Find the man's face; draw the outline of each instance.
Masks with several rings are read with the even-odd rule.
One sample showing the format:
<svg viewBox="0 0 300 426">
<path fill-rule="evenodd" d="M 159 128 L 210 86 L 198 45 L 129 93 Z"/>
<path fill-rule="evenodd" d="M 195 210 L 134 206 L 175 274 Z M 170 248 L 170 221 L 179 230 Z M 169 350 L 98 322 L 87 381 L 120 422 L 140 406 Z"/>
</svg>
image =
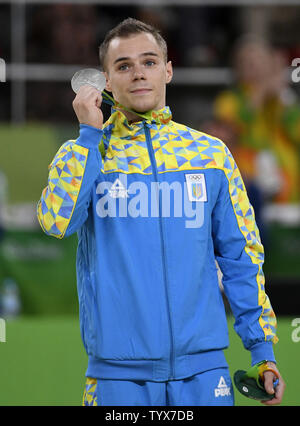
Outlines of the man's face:
<svg viewBox="0 0 300 426">
<path fill-rule="evenodd" d="M 114 99 L 124 106 L 141 113 L 151 110 L 157 110 L 165 107 L 166 84 L 170 82 L 172 78 L 172 67 L 171 62 L 165 63 L 164 56 L 162 50 L 152 35 L 148 33 L 141 33 L 125 38 L 116 38 L 111 41 L 108 50 L 106 60 L 106 70 L 105 74 L 107 82 L 106 89 L 112 92 Z"/>
</svg>

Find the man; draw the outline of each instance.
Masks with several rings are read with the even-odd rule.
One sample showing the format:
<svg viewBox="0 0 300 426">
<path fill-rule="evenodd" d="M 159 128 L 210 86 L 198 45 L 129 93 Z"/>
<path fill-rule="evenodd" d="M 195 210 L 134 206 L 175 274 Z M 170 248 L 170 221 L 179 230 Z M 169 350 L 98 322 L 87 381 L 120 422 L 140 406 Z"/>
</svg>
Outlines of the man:
<svg viewBox="0 0 300 426">
<path fill-rule="evenodd" d="M 235 145 L 232 151 L 242 173 L 248 192 L 251 201 L 251 190 L 262 194 L 264 199 L 276 203 L 300 203 L 300 173 L 299 152 L 300 134 L 299 130 L 300 114 L 299 102 L 289 85 L 289 81 L 285 75 L 287 64 L 283 54 L 277 49 L 268 45 L 265 41 L 251 35 L 247 35 L 239 39 L 234 50 L 233 61 L 236 79 L 235 84 L 220 93 L 216 98 L 214 107 L 215 118 L 226 125 L 235 136 Z"/>
<path fill-rule="evenodd" d="M 167 59 L 167 48 L 164 40 L 154 28 L 129 17 L 109 33 L 100 48 L 100 57 L 106 78 L 106 89 L 111 91 L 118 106 L 104 125 L 101 109 L 102 96 L 94 87 L 82 86 L 72 104 L 80 124 L 80 137 L 63 145 L 51 163 L 48 186 L 44 190 L 38 206 L 38 216 L 45 233 L 60 238 L 78 232 L 77 275 L 82 339 L 89 358 L 84 404 L 92 405 L 233 405 L 233 390 L 223 350 L 228 346 L 226 317 L 219 287 L 215 259 L 223 272 L 223 284 L 236 319 L 235 326 L 245 345 L 251 352 L 253 365 L 266 359 L 276 369 L 272 345 L 277 339 L 275 335 L 276 320 L 268 298 L 264 292 L 263 251 L 251 208 L 239 172 L 229 151 L 221 141 L 172 121 L 170 109 L 165 105 L 166 85 L 172 80 L 172 65 Z M 265 387 L 269 393 L 274 393 L 273 384 L 274 374 L 268 370 L 265 374 Z M 272 403 L 281 402 L 284 384 L 281 378 Z M 99 149 L 99 143 L 104 143 L 105 153 L 102 159 Z"/>
</svg>

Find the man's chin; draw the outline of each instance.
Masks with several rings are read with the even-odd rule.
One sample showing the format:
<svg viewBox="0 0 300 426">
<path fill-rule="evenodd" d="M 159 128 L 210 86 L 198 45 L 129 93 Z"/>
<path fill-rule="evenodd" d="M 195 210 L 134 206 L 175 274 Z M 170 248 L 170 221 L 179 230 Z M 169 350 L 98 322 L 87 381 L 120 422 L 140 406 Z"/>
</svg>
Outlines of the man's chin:
<svg viewBox="0 0 300 426">
<path fill-rule="evenodd" d="M 141 114 L 146 113 L 151 110 L 153 109 L 150 107 L 145 107 L 147 106 L 142 107 L 138 106 L 132 106 L 130 109 L 133 111 Z"/>
<path fill-rule="evenodd" d="M 139 113 L 145 113 L 149 111 L 157 109 L 155 103 L 145 102 L 141 103 L 134 103 L 131 107 L 131 109 Z"/>
</svg>

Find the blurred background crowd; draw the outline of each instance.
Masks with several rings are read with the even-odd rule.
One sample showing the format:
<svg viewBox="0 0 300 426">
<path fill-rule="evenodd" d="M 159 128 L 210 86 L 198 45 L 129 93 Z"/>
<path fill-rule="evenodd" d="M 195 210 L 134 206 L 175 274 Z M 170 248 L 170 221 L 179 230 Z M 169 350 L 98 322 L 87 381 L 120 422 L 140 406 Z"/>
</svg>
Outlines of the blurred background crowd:
<svg viewBox="0 0 300 426">
<path fill-rule="evenodd" d="M 141 2 L 99 2 L 77 4 L 47 1 L 48 4 L 4 2 L 0 3 L 0 57 L 6 61 L 6 81 L 0 84 L 0 190 L 1 246 L 0 255 L 2 295 L 2 314 L 9 306 L 17 312 L 34 313 L 76 311 L 74 265 L 75 241 L 59 242 L 45 239 L 36 222 L 34 207 L 46 182 L 48 165 L 59 146 L 67 139 L 77 137 L 77 121 L 72 108 L 73 93 L 70 86 L 70 79 L 75 71 L 85 67 L 99 67 L 98 48 L 106 32 L 129 15 L 158 27 L 169 46 L 169 57 L 174 67 L 174 79 L 168 89 L 167 102 L 171 108 L 174 120 L 223 139 L 232 152 L 243 176 L 266 250 L 266 273 L 269 291 L 277 312 L 295 314 L 298 308 L 297 297 L 287 296 L 300 294 L 300 269 L 299 265 L 300 237 L 300 84 L 292 80 L 292 59 L 300 57 L 300 6 L 291 6 L 289 2 L 271 1 L 267 5 L 244 6 L 237 1 L 228 1 L 226 5 L 203 6 L 187 1 L 180 4 L 164 1 L 160 5 Z M 58 279 L 53 270 L 53 264 L 57 271 L 62 265 L 62 271 Z"/>
</svg>

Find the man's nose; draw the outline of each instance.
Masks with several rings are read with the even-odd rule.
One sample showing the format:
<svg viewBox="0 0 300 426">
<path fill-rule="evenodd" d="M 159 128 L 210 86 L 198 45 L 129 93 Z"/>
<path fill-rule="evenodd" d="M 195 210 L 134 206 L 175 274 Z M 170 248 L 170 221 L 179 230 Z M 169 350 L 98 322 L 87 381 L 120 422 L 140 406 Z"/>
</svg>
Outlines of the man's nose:
<svg viewBox="0 0 300 426">
<path fill-rule="evenodd" d="M 134 66 L 133 73 L 133 78 L 136 79 L 144 79 L 145 77 L 143 70 L 141 65 L 137 64 Z"/>
</svg>

